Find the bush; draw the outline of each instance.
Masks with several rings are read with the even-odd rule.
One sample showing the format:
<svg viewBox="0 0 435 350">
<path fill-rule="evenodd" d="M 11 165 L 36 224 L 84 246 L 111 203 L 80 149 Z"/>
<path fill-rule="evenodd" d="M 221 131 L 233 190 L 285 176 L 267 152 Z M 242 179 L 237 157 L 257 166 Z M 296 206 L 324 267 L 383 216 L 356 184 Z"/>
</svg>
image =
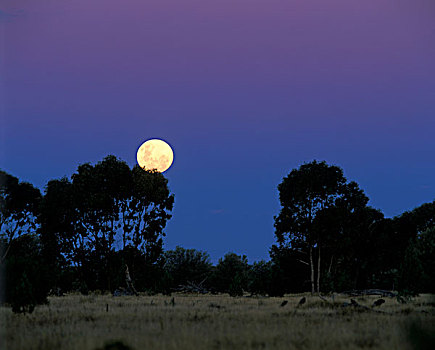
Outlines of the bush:
<svg viewBox="0 0 435 350">
<path fill-rule="evenodd" d="M 35 235 L 24 235 L 12 242 L 11 247 L 5 262 L 6 287 L 5 290 L 5 301 L 11 305 L 14 312 L 21 313 L 31 313 L 37 304 L 44 304 L 48 302 L 47 298 L 49 290 L 48 279 L 48 272 L 43 263 L 39 238 Z"/>
<path fill-rule="evenodd" d="M 34 309 L 37 302 L 34 297 L 32 285 L 27 277 L 27 273 L 23 273 L 18 284 L 14 289 L 11 296 L 11 301 L 12 311 L 15 313 L 32 313 Z"/>
</svg>

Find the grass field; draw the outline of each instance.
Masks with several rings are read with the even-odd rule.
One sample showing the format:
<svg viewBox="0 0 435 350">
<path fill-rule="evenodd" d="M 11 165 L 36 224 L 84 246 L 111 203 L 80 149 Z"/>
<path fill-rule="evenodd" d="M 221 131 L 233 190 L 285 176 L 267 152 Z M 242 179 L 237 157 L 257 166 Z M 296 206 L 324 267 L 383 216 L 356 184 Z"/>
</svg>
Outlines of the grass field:
<svg viewBox="0 0 435 350">
<path fill-rule="evenodd" d="M 68 295 L 64 297 L 51 297 L 48 305 L 38 306 L 32 314 L 20 315 L 13 314 L 9 308 L 0 307 L 1 327 L 1 349 L 15 350 L 36 349 L 113 349 L 159 350 L 172 349 L 364 349 L 368 348 L 385 349 L 432 349 L 435 331 L 435 303 L 432 295 L 423 295 L 405 304 L 399 304 L 394 298 L 384 298 L 387 302 L 375 310 L 384 312 L 377 312 L 358 307 L 342 307 L 343 302 L 350 302 L 348 297 L 340 296 L 326 302 L 317 297 L 306 293 L 307 302 L 301 306 L 296 306 L 303 295 L 289 295 L 282 298 L 243 297 L 235 298 L 223 295 L 190 295 L 174 294 L 170 296 L 113 297 L 109 295 Z M 361 297 L 354 299 L 361 305 L 370 306 L 377 297 Z M 121 342 L 125 347 L 113 345 L 117 341 Z M 285 300 L 289 301 L 284 307 L 280 304 Z"/>
</svg>

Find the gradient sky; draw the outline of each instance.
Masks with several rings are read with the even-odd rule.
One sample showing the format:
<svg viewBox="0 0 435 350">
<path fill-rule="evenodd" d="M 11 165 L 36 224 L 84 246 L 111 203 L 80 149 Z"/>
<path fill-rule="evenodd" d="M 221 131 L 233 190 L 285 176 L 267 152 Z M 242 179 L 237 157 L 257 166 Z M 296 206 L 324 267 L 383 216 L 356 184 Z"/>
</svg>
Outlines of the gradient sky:
<svg viewBox="0 0 435 350">
<path fill-rule="evenodd" d="M 172 169 L 165 173 L 176 199 L 172 218 L 166 229 L 165 248 L 170 249 L 177 245 L 208 251 L 214 262 L 230 250 L 247 255 L 250 262 L 268 258 L 268 250 L 274 242 L 273 216 L 279 213 L 277 185 L 294 168 L 315 159 L 343 167 L 346 177 L 359 183 L 371 200 L 370 204 L 390 217 L 435 199 L 435 0 L 69 0 L 2 0 L 0 7 L 0 168 L 43 189 L 48 180 L 71 175 L 80 163 L 101 161 L 107 154 L 114 154 L 134 166 L 136 159 L 136 150 L 145 139 L 162 137 L 174 147 L 175 159 Z"/>
</svg>

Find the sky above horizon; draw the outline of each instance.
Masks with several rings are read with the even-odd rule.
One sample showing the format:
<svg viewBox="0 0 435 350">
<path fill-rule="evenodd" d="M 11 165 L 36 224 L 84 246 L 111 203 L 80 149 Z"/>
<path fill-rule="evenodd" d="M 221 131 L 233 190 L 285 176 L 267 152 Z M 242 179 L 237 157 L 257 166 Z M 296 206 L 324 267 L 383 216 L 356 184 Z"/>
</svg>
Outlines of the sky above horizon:
<svg viewBox="0 0 435 350">
<path fill-rule="evenodd" d="M 201 0 L 3 0 L 0 6 L 0 168 L 42 189 L 49 180 L 72 175 L 80 163 L 96 163 L 111 153 L 134 166 L 137 148 L 148 138 L 165 139 L 174 148 L 174 164 L 165 174 L 175 198 L 173 216 L 166 228 L 165 249 L 173 249 L 176 245 L 207 251 L 214 262 L 229 251 L 247 255 L 250 262 L 268 258 L 268 251 L 274 240 L 273 216 L 280 211 L 277 186 L 292 169 L 315 159 L 342 167 L 348 180 L 355 180 L 370 198 L 369 204 L 391 217 L 435 199 L 435 9 L 434 0 L 223 0 L 219 1 Z"/>
</svg>

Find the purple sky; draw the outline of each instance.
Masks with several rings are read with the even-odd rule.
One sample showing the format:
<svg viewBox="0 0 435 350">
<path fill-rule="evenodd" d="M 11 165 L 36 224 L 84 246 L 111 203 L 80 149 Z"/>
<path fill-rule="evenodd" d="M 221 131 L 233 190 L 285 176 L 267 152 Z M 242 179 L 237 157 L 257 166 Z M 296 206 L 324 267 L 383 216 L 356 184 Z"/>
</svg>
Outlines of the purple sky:
<svg viewBox="0 0 435 350">
<path fill-rule="evenodd" d="M 371 199 L 370 203 L 390 217 L 435 199 L 435 1 L 429 0 L 80 0 L 2 0 L 0 7 L 0 168 L 43 189 L 48 180 L 71 175 L 82 162 L 97 162 L 111 153 L 134 165 L 137 147 L 148 138 L 163 138 L 174 147 L 175 162 L 166 175 L 176 199 L 173 218 L 167 226 L 166 249 L 179 245 L 208 251 L 214 261 L 229 251 L 246 254 L 251 262 L 268 257 L 268 249 L 274 242 L 273 216 L 279 213 L 277 186 L 285 175 L 303 163 L 316 159 L 341 166 L 349 180 L 356 180 Z"/>
</svg>

